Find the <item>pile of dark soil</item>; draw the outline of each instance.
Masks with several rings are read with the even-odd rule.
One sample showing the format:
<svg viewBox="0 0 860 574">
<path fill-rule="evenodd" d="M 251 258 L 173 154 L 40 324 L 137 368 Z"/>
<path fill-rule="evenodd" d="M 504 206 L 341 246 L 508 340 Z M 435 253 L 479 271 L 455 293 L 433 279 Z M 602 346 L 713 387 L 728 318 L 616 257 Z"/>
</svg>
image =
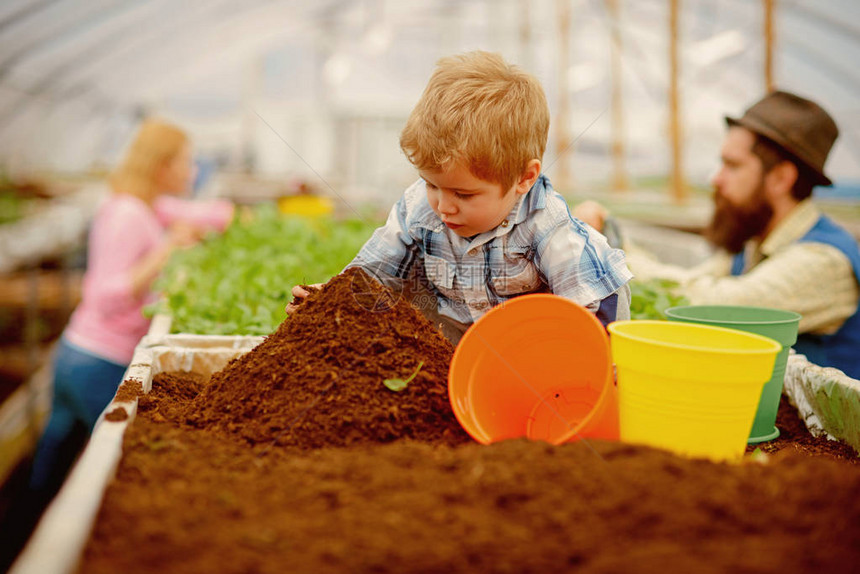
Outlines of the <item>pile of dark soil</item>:
<svg viewBox="0 0 860 574">
<path fill-rule="evenodd" d="M 447 371 L 454 348 L 416 309 L 357 269 L 351 269 L 334 278 L 311 296 L 260 345 L 219 372 L 189 406 L 188 423 L 238 437 L 250 444 L 270 443 L 303 449 L 371 443 L 383 443 L 406 437 L 434 443 L 459 444 L 470 440 L 453 416 L 447 392 Z M 393 392 L 383 384 L 386 379 L 406 378 L 418 369 L 418 373 L 405 390 Z"/>
</svg>

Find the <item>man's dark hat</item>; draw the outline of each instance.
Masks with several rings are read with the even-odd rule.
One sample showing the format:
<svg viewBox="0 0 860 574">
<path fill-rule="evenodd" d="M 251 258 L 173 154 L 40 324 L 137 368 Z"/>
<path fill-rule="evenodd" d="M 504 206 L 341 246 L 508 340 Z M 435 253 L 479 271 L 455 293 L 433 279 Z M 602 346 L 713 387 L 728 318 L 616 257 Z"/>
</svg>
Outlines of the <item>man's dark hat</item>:
<svg viewBox="0 0 860 574">
<path fill-rule="evenodd" d="M 725 117 L 728 126 L 741 126 L 774 142 L 810 169 L 815 177 L 815 184 L 829 186 L 833 183 L 823 172 L 825 162 L 834 142 L 839 134 L 838 128 L 831 116 L 814 102 L 784 91 L 776 91 L 769 94 L 746 110 L 740 119 Z"/>
</svg>

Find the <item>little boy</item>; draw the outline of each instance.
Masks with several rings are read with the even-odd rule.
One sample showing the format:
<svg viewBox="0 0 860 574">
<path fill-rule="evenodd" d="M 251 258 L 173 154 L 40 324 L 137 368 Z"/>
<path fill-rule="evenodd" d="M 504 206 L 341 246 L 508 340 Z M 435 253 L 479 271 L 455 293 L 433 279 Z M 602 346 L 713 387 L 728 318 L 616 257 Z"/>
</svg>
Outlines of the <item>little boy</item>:
<svg viewBox="0 0 860 574">
<path fill-rule="evenodd" d="M 392 209 L 384 226 L 376 230 L 348 267 L 360 267 L 386 284 L 418 278 L 436 298 L 435 308 L 425 312 L 455 344 L 466 328 L 491 308 L 514 297 L 528 293 L 549 292 L 563 296 L 591 310 L 604 324 L 629 317 L 630 273 L 625 264 L 623 251 L 610 248 L 603 235 L 571 216 L 564 198 L 554 191 L 541 169 L 549 125 L 549 110 L 542 88 L 534 77 L 507 63 L 498 55 L 480 51 L 441 60 L 401 134 L 400 146 L 422 178 L 408 188 Z M 305 289 L 295 287 L 292 294 L 299 299 L 308 295 Z"/>
</svg>

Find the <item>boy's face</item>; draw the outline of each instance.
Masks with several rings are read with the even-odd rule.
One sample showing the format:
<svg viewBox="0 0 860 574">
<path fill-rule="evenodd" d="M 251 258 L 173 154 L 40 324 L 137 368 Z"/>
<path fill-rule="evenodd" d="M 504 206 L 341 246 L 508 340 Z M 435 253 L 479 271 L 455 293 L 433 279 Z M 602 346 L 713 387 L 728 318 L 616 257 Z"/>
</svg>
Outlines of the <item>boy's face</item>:
<svg viewBox="0 0 860 574">
<path fill-rule="evenodd" d="M 419 170 L 419 174 L 426 183 L 428 202 L 433 210 L 451 230 L 461 237 L 470 237 L 493 229 L 502 223 L 511 211 L 521 195 L 527 193 L 539 174 L 540 162 L 535 160 L 522 179 L 509 189 L 503 190 L 500 184 L 490 182 L 477 178 L 465 167 L 457 165 L 442 171 L 433 171 Z"/>
</svg>

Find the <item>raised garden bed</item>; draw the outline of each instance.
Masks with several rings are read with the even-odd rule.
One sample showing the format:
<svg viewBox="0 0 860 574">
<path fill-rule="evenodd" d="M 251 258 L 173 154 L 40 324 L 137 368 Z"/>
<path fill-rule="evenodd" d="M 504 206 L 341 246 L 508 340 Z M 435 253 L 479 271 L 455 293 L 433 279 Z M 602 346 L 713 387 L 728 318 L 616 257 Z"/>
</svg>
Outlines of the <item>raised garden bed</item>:
<svg viewBox="0 0 860 574">
<path fill-rule="evenodd" d="M 554 447 L 518 439 L 484 447 L 471 443 L 448 447 L 434 440 L 404 440 L 297 451 L 260 443 L 250 448 L 244 441 L 203 429 L 191 430 L 183 419 L 205 379 L 166 373 L 155 378 L 152 396 L 142 400 L 137 419 L 126 435 L 123 462 L 109 490 L 79 572 L 221 571 L 248 572 L 565 571 L 727 571 L 792 572 L 829 571 L 860 559 L 860 512 L 855 500 L 860 491 L 860 468 L 824 443 L 813 448 L 818 458 L 807 456 L 808 448 L 795 449 L 786 432 L 780 453 L 761 462 L 727 465 L 683 459 L 662 451 L 616 443 L 589 442 Z M 784 428 L 793 411 L 785 407 L 779 421 Z"/>
<path fill-rule="evenodd" d="M 119 398 L 134 398 L 136 381 L 151 393 L 139 399 L 135 420 L 125 433 L 123 455 L 77 570 L 81 572 L 532 572 L 577 571 L 782 572 L 836 571 L 860 560 L 860 467 L 847 451 L 811 451 L 789 446 L 803 441 L 799 426 L 786 426 L 794 410 L 786 402 L 781 409 L 782 445 L 774 455 L 752 454 L 739 464 L 719 464 L 632 445 L 586 441 L 556 447 L 520 439 L 481 447 L 462 434 L 447 405 L 445 378 L 451 347 L 412 308 L 344 275 L 333 281 L 259 346 L 228 364 L 228 352 L 218 360 L 197 360 L 208 353 L 152 347 L 149 372 L 131 372 Z M 116 422 L 101 423 L 94 440 L 109 432 L 115 441 L 135 413 L 134 400 L 108 407 Z M 424 363 L 405 391 L 390 391 L 383 380 L 408 375 Z M 15 572 L 54 572 L 31 565 Z M 65 561 L 63 571 L 75 570 L 75 560 Z M 80 467 L 72 478 L 87 481 Z"/>
</svg>

